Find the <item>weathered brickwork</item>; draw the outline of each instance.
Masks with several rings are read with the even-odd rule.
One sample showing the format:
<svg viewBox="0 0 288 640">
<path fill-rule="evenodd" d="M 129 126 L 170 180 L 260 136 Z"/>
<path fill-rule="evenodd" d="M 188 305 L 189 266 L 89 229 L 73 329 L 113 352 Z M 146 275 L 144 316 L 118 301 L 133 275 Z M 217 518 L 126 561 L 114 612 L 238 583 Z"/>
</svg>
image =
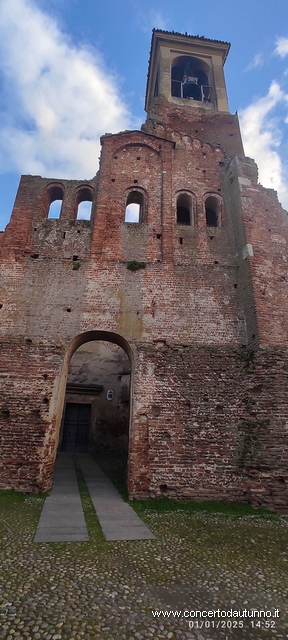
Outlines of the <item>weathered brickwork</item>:
<svg viewBox="0 0 288 640">
<path fill-rule="evenodd" d="M 287 366 L 287 350 L 262 349 L 250 359 L 246 357 L 247 352 L 237 348 L 178 345 L 174 347 L 163 341 L 153 345 L 141 345 L 139 375 L 144 383 L 153 375 L 154 391 L 148 403 L 144 393 L 138 422 L 148 425 L 148 434 L 135 432 L 132 463 L 138 469 L 143 461 L 143 440 L 148 439 L 147 456 L 142 473 L 144 477 L 148 476 L 150 496 L 168 495 L 177 498 L 245 500 L 255 506 L 264 505 L 277 509 L 285 509 L 287 497 L 285 487 L 287 460 L 285 452 L 285 430 L 283 424 L 287 423 L 287 383 L 282 374 L 283 366 Z M 136 495 L 143 498 L 142 478 L 136 476 L 132 465 L 130 482 Z"/>
<path fill-rule="evenodd" d="M 181 98 L 169 99 L 165 93 L 150 98 L 147 119 L 141 130 L 103 135 L 100 167 L 97 176 L 89 181 L 46 179 L 36 176 L 22 176 L 10 222 L 0 237 L 1 263 L 0 304 L 0 426 L 0 487 L 42 492 L 51 486 L 63 411 L 68 366 L 74 351 L 90 340 L 111 340 L 126 350 L 131 366 L 130 425 L 128 465 L 128 489 L 131 498 L 166 495 L 180 499 L 236 500 L 279 510 L 287 508 L 288 365 L 287 254 L 288 230 L 287 213 L 279 204 L 276 193 L 258 184 L 256 163 L 244 156 L 237 117 L 224 110 L 223 83 L 212 85 L 213 65 L 207 76 L 215 93 L 215 104 L 194 103 Z M 141 204 L 138 222 L 125 222 L 125 208 L 129 198 Z M 77 220 L 78 203 L 92 201 L 91 220 Z M 60 219 L 48 218 L 49 205 L 55 200 L 62 200 Z M 178 202 L 186 203 L 190 224 L 177 219 Z M 207 223 L 207 206 L 216 210 L 214 224 Z M 183 35 L 180 45 L 188 52 L 191 40 Z M 134 271 L 127 268 L 132 261 L 142 267 Z M 159 33 L 168 42 L 177 36 Z M 205 39 L 198 44 L 205 47 Z"/>
</svg>

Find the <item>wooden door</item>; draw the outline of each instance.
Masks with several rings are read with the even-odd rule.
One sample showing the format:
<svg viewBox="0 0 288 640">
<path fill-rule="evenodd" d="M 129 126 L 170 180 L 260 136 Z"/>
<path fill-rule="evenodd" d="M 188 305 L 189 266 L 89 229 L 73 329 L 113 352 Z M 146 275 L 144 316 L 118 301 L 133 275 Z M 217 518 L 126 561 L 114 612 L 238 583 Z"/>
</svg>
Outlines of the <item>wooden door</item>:
<svg viewBox="0 0 288 640">
<path fill-rule="evenodd" d="M 67 403 L 65 412 L 63 433 L 61 451 L 84 452 L 88 450 L 91 413 L 91 404 L 81 404 Z"/>
</svg>

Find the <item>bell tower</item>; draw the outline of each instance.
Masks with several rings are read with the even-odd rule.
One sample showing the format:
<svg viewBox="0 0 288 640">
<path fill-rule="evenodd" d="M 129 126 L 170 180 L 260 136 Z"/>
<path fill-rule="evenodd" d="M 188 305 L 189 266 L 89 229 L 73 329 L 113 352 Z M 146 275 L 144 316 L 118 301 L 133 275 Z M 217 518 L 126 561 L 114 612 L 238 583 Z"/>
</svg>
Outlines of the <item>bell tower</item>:
<svg viewBox="0 0 288 640">
<path fill-rule="evenodd" d="M 149 63 L 145 107 L 147 119 L 141 130 L 168 138 L 174 135 L 177 130 L 180 135 L 188 135 L 198 138 L 202 144 L 208 143 L 222 148 L 227 157 L 231 157 L 236 154 L 243 157 L 244 153 L 237 113 L 233 115 L 229 111 L 224 72 L 224 66 L 230 47 L 230 43 L 179 33 L 153 30 Z"/>
<path fill-rule="evenodd" d="M 148 113 L 153 103 L 154 98 L 161 96 L 175 104 L 208 110 L 216 110 L 222 112 L 229 112 L 223 67 L 230 48 L 229 43 L 203 38 L 155 30 L 153 32 L 148 77 L 147 90 L 145 107 Z"/>
</svg>

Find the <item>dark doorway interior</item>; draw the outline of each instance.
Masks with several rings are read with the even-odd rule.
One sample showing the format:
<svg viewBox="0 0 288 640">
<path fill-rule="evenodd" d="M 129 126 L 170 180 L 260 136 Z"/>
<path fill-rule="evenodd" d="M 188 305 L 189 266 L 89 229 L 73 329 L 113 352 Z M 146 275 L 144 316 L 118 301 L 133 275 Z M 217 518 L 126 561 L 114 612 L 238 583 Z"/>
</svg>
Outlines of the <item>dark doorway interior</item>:
<svg viewBox="0 0 288 640">
<path fill-rule="evenodd" d="M 89 436 L 91 417 L 91 404 L 66 403 L 66 407 L 63 432 L 62 445 L 62 451 L 77 452 L 88 452 Z"/>
</svg>

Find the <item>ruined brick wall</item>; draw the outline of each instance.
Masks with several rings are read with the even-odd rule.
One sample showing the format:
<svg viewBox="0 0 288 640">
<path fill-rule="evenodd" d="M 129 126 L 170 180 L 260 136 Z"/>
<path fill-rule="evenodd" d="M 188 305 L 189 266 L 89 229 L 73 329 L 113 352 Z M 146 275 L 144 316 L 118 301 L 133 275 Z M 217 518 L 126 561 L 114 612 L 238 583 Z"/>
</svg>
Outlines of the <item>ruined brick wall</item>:
<svg viewBox="0 0 288 640">
<path fill-rule="evenodd" d="M 80 331 L 79 316 L 82 306 L 83 283 L 73 268 L 75 254 L 80 260 L 83 275 L 88 261 L 91 235 L 91 223 L 84 220 L 76 220 L 76 204 L 75 191 L 84 183 L 73 181 L 60 181 L 66 196 L 63 201 L 62 214 L 59 220 L 47 219 L 49 204 L 47 200 L 47 190 L 53 181 L 34 176 L 24 176 L 21 180 L 10 221 L 3 235 L 1 255 L 1 273 L 0 298 L 1 326 L 0 380 L 1 386 L 0 415 L 1 474 L 0 486 L 32 491 L 45 490 L 51 486 L 58 435 L 55 431 L 57 396 L 64 352 L 72 337 Z M 65 218 L 67 208 L 70 216 Z M 71 301 L 74 306 L 72 313 Z"/>
<path fill-rule="evenodd" d="M 287 390 L 286 247 L 288 228 L 286 216 L 273 193 L 258 185 L 252 161 L 232 155 L 243 152 L 237 120 L 229 114 L 193 112 L 193 119 L 170 105 L 171 113 L 160 113 L 140 130 L 104 136 L 99 175 L 91 181 L 62 181 L 23 176 L 11 220 L 2 238 L 1 261 L 0 357 L 1 393 L 1 486 L 33 491 L 47 489 L 51 483 L 61 415 L 60 388 L 65 387 L 67 351 L 77 335 L 93 339 L 107 332 L 129 346 L 133 371 L 129 461 L 129 491 L 132 498 L 167 494 L 178 498 L 243 500 L 280 509 L 287 501 Z M 143 219 L 138 223 L 124 222 L 127 195 L 135 189 L 143 198 Z M 176 208 L 178 195 L 184 191 L 192 201 L 193 225 L 177 224 Z M 88 189 L 93 201 L 91 221 L 75 219 L 80 189 Z M 218 227 L 206 225 L 205 201 L 210 195 L 218 200 L 220 215 Z M 49 197 L 64 193 L 60 220 L 47 219 Z M 128 261 L 144 262 L 146 267 L 134 272 L 127 268 Z"/>
<path fill-rule="evenodd" d="M 139 368 L 136 375 L 141 379 L 143 387 L 135 420 L 137 424 L 133 437 L 129 487 L 133 497 L 160 496 L 167 495 L 175 499 L 218 500 L 227 500 L 250 503 L 254 506 L 262 505 L 277 510 L 285 509 L 287 505 L 287 450 L 285 446 L 287 434 L 284 426 L 287 420 L 287 373 L 283 374 L 283 366 L 287 371 L 287 349 L 267 349 L 256 354 L 249 361 L 242 350 L 226 347 L 174 345 L 159 341 L 152 347 L 146 344 L 139 347 Z M 148 400 L 145 390 L 149 387 L 151 395 Z"/>
<path fill-rule="evenodd" d="M 55 377 L 60 368 L 63 355 L 62 348 L 59 344 L 33 342 L 31 338 L 17 337 L 1 338 L 1 354 L 0 377 L 1 390 L 0 413 L 0 445 L 1 449 L 0 470 L 0 485 L 2 489 L 8 487 L 24 491 L 35 491 L 44 490 L 50 487 L 54 467 L 55 417 L 53 410 L 52 396 Z"/>
<path fill-rule="evenodd" d="M 215 147 L 220 146 L 228 158 L 236 154 L 242 156 L 244 155 L 243 147 L 237 114 L 233 114 L 214 111 L 205 111 L 205 109 L 192 107 L 190 102 L 181 100 L 177 105 L 162 96 L 154 98 L 146 122 L 142 127 L 143 130 L 164 137 L 173 138 L 173 132 L 177 136 L 189 135 L 200 140 L 202 144 L 209 144 Z"/>
<path fill-rule="evenodd" d="M 287 281 L 287 246 L 288 242 L 287 213 L 280 205 L 275 191 L 263 188 L 257 181 L 257 168 L 252 159 L 234 158 L 227 173 L 233 195 L 230 204 L 231 215 L 239 230 L 238 237 L 238 254 L 243 267 L 243 263 L 247 262 L 246 291 L 248 286 L 254 306 L 254 331 L 252 326 L 248 340 L 258 339 L 258 343 L 278 346 L 287 343 L 288 336 Z M 257 317 L 257 329 L 255 321 L 255 313 Z M 240 233 L 239 224 L 242 230 Z"/>
</svg>

